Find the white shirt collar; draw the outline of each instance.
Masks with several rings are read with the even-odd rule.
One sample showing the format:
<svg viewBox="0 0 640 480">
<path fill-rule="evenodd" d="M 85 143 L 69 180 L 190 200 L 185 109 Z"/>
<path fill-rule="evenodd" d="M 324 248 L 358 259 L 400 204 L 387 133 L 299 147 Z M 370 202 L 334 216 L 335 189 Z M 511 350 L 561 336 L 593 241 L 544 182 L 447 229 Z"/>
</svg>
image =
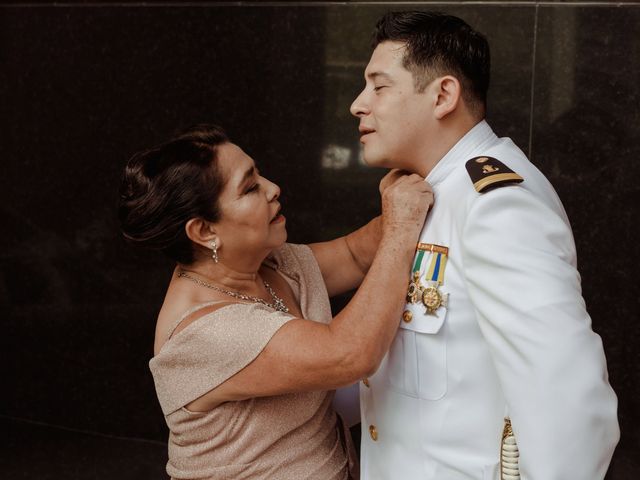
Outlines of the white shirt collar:
<svg viewBox="0 0 640 480">
<path fill-rule="evenodd" d="M 498 138 L 485 120 L 482 120 L 464 135 L 440 160 L 427 176 L 426 179 L 433 187 L 443 181 L 454 168 L 462 162 L 465 162 L 475 156 L 482 154 L 482 150 L 486 148 L 497 140 Z"/>
</svg>

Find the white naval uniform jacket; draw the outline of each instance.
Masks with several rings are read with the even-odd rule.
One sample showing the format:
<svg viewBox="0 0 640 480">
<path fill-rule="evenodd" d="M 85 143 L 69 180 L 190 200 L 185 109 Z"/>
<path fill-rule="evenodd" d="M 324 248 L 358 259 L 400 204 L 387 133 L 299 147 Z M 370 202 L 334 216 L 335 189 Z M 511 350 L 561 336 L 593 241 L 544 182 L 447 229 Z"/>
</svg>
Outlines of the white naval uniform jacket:
<svg viewBox="0 0 640 480">
<path fill-rule="evenodd" d="M 448 295 L 447 306 L 440 307 L 434 315 L 426 314 L 422 302 L 405 305 L 412 314 L 411 322 L 402 321 L 391 348 L 376 374 L 360 385 L 360 405 L 362 418 L 361 473 L 364 480 L 498 480 L 500 447 L 505 415 L 510 417 L 520 453 L 519 465 L 521 480 L 602 480 L 620 435 L 616 415 L 617 399 L 609 384 L 601 338 L 593 332 L 582 296 L 573 237 L 564 209 L 552 186 L 509 138 L 498 138 L 484 120 L 467 133 L 426 177 L 434 189 L 435 201 L 420 237 L 420 242 L 448 247 L 448 259 L 440 291 Z M 476 192 L 464 164 L 476 156 L 492 156 L 525 179 L 522 183 L 499 187 L 485 193 Z M 423 285 L 432 254 L 426 251 L 421 268 Z"/>
</svg>

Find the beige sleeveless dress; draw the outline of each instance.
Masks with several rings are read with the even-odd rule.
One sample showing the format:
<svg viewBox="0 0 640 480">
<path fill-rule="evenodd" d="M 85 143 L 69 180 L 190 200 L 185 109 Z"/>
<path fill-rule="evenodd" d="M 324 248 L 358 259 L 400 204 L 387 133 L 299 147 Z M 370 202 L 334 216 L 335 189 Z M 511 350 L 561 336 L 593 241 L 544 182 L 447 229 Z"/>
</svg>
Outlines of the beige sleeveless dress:
<svg viewBox="0 0 640 480">
<path fill-rule="evenodd" d="M 223 404 L 206 413 L 194 413 L 184 408 L 187 404 L 219 385 L 250 363 L 263 349 L 278 329 L 293 317 L 260 304 L 240 303 L 225 306 L 196 320 L 168 340 L 156 356 L 149 362 L 160 404 L 170 431 L 167 471 L 173 479 L 303 479 L 342 480 L 358 477 L 357 464 L 349 434 L 343 427 L 332 406 L 334 391 L 320 391 L 256 398 Z M 291 286 L 305 318 L 326 323 L 332 318 L 326 289 L 315 258 L 308 246 L 285 244 L 265 262 L 276 268 Z M 186 312 L 176 325 L 190 313 L 209 304 L 204 304 Z"/>
</svg>

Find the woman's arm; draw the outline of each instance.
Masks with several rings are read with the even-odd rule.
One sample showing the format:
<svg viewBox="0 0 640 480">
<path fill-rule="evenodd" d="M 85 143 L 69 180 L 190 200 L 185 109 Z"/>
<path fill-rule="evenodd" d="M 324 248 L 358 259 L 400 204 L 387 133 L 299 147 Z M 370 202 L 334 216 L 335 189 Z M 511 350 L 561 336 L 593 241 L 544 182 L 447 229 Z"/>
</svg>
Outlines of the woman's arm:
<svg viewBox="0 0 640 480">
<path fill-rule="evenodd" d="M 364 226 L 345 236 L 330 241 L 315 243 L 309 245 L 320 268 L 328 293 L 330 297 L 352 290 L 361 284 L 375 257 L 382 235 L 382 217 L 378 216 Z M 386 188 L 393 184 L 406 173 L 393 168 L 381 181 L 379 187 L 382 196 Z"/>
<path fill-rule="evenodd" d="M 374 259 L 382 235 L 381 222 L 381 217 L 376 217 L 364 226 L 345 236 L 330 241 L 311 244 L 309 245 L 320 268 L 328 293 L 330 297 L 352 290 L 361 284 Z"/>
<path fill-rule="evenodd" d="M 383 193 L 383 216 L 380 220 L 382 233 L 375 257 L 361 286 L 347 306 L 328 325 L 302 319 L 293 319 L 280 328 L 256 359 L 231 378 L 190 405 L 193 410 L 204 411 L 226 401 L 304 391 L 325 390 L 349 384 L 375 372 L 395 335 L 404 303 L 410 268 L 419 234 L 427 211 L 433 200 L 429 185 L 416 175 L 403 177 Z"/>
</svg>

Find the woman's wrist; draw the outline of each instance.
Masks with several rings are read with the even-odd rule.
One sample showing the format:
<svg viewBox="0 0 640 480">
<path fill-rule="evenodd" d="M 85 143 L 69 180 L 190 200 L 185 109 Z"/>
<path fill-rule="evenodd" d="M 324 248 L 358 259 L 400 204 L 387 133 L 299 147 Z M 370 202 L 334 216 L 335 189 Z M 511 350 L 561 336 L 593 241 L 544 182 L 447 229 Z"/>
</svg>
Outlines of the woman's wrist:
<svg viewBox="0 0 640 480">
<path fill-rule="evenodd" d="M 392 232 L 384 233 L 380 242 L 378 253 L 385 251 L 389 251 L 398 261 L 405 259 L 410 262 L 415 252 L 419 236 L 418 232 L 405 231 L 400 233 L 396 232 Z"/>
<path fill-rule="evenodd" d="M 381 241 L 390 241 L 402 245 L 416 245 L 420 234 L 421 228 L 414 224 L 388 224 L 383 226 L 382 230 Z"/>
</svg>

